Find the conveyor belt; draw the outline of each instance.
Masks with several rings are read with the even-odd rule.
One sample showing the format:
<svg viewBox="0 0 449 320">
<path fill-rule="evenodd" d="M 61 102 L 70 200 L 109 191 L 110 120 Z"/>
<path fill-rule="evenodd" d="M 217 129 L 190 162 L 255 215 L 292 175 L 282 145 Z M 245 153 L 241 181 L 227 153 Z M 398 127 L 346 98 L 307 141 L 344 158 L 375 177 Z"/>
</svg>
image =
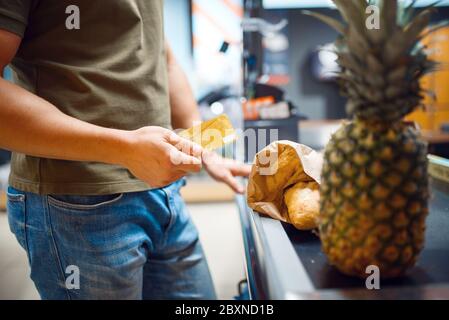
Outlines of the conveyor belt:
<svg viewBox="0 0 449 320">
<path fill-rule="evenodd" d="M 431 182 L 432 191 L 432 198 L 430 204 L 430 214 L 427 220 L 426 242 L 425 247 L 416 266 L 410 270 L 407 276 L 399 279 L 391 280 L 385 280 L 381 282 L 381 287 L 405 287 L 431 285 L 443 283 L 449 283 L 449 192 L 447 184 L 435 180 Z M 350 277 L 344 276 L 328 264 L 325 256 L 321 251 L 319 238 L 310 232 L 302 232 L 295 229 L 292 226 L 284 224 L 284 228 L 297 254 L 305 268 L 309 277 L 317 290 L 336 289 L 365 288 L 365 281 Z"/>
</svg>

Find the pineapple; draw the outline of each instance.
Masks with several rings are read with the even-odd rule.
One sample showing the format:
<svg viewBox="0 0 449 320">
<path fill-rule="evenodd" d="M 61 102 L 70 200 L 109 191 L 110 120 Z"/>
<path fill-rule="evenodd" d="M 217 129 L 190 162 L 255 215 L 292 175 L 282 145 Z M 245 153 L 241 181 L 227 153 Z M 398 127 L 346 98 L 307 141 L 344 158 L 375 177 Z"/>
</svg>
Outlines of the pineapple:
<svg viewBox="0 0 449 320">
<path fill-rule="evenodd" d="M 404 117 L 422 105 L 424 94 L 419 81 L 426 74 L 435 70 L 437 63 L 429 59 L 420 41 L 424 35 L 442 26 L 428 27 L 433 7 L 428 7 L 415 16 L 412 5 L 406 7 L 394 0 L 367 1 L 363 0 L 334 0 L 344 22 L 310 11 L 304 12 L 321 20 L 336 29 L 341 35 L 335 45 L 341 70 L 338 76 L 343 93 L 348 99 L 347 110 L 353 121 L 345 123 L 333 136 L 326 148 L 322 175 L 319 231 L 323 249 L 330 263 L 347 275 L 366 277 L 366 268 L 370 265 L 379 266 L 381 278 L 398 277 L 415 264 L 424 244 L 425 222 L 428 210 L 427 146 L 416 129 L 403 122 Z M 377 4 L 380 11 L 380 29 L 369 30 L 365 25 L 366 9 L 369 4 Z"/>
</svg>

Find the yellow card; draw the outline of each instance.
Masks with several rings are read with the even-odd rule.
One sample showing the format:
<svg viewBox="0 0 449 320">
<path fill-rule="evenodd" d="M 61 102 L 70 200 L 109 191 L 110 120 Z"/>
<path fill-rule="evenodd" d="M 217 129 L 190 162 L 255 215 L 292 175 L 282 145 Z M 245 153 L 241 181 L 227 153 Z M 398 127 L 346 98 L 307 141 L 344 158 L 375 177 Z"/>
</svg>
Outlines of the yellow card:
<svg viewBox="0 0 449 320">
<path fill-rule="evenodd" d="M 227 115 L 223 114 L 215 118 L 201 123 L 189 129 L 183 131 L 179 133 L 180 136 L 187 139 L 197 143 L 207 150 L 213 150 L 221 147 L 229 143 L 234 141 L 237 137 L 235 130 L 232 125 Z"/>
</svg>

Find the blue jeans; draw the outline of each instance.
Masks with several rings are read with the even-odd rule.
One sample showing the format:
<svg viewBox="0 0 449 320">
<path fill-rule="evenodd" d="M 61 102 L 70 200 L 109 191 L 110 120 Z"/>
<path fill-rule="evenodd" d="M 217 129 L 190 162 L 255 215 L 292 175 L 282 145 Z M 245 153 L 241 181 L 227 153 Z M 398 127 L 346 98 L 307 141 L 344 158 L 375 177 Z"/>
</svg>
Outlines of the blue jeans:
<svg viewBox="0 0 449 320">
<path fill-rule="evenodd" d="M 22 247 L 26 250 L 31 268 L 31 277 L 43 299 L 215 299 L 215 293 L 207 264 L 198 238 L 198 234 L 179 192 L 185 180 L 181 180 L 163 188 L 141 192 L 99 196 L 42 196 L 32 193 L 23 192 L 10 187 L 8 191 L 8 215 L 10 227 Z"/>
</svg>

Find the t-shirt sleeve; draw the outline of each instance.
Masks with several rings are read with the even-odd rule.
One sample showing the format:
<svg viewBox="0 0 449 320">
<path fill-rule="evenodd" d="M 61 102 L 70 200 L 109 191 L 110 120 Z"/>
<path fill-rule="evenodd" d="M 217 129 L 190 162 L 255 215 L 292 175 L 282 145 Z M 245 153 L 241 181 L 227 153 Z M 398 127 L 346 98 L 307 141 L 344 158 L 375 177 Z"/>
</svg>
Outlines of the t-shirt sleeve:
<svg viewBox="0 0 449 320">
<path fill-rule="evenodd" d="M 23 37 L 28 23 L 29 14 L 32 7 L 33 0 L 0 0 L 0 28 Z"/>
</svg>

